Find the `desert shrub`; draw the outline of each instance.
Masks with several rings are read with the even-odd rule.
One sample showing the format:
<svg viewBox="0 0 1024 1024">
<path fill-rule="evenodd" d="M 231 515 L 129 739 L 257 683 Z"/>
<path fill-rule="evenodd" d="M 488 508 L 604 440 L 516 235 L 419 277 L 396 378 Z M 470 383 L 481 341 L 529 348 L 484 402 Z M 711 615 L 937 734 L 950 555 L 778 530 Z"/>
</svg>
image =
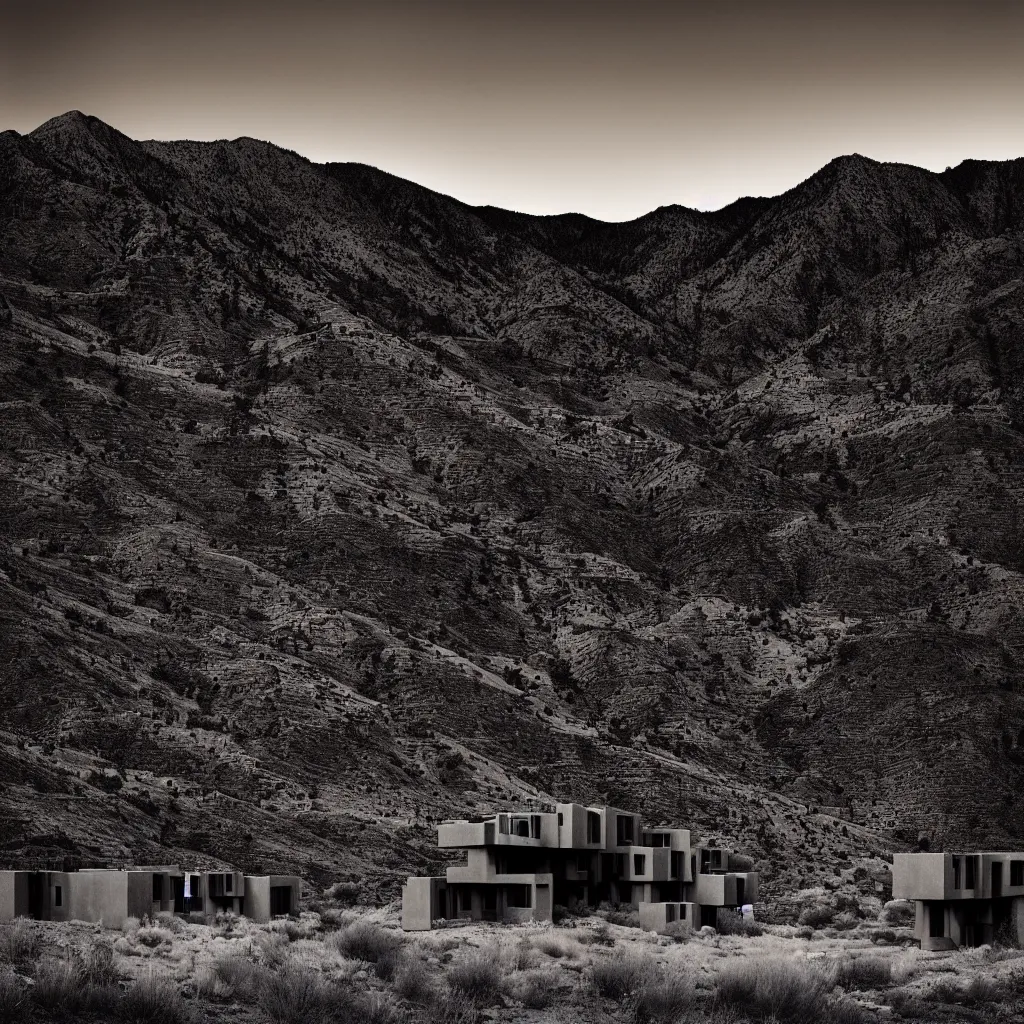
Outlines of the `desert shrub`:
<svg viewBox="0 0 1024 1024">
<path fill-rule="evenodd" d="M 162 944 L 172 944 L 174 940 L 174 934 L 171 930 L 158 925 L 140 926 L 135 936 L 137 941 L 143 945 L 150 948 L 154 948 Z"/>
<path fill-rule="evenodd" d="M 753 937 L 762 936 L 763 928 L 751 918 L 744 917 L 741 913 L 724 909 L 719 909 L 716 920 L 716 931 L 722 935 L 737 935 Z"/>
<path fill-rule="evenodd" d="M 902 1017 L 908 1019 L 928 1019 L 934 1016 L 933 1008 L 921 998 L 920 994 L 911 991 L 907 989 L 899 988 L 889 992 L 887 998 L 892 1009 Z"/>
<path fill-rule="evenodd" d="M 522 1004 L 526 1009 L 544 1009 L 553 1003 L 556 980 L 551 973 L 540 970 L 532 970 L 515 973 L 506 979 L 504 985 L 505 994 L 511 999 Z"/>
<path fill-rule="evenodd" d="M 891 962 L 883 957 L 873 955 L 853 957 L 840 961 L 836 966 L 834 979 L 836 984 L 847 990 L 863 991 L 883 988 L 891 984 L 892 972 Z"/>
<path fill-rule="evenodd" d="M 682 943 L 687 941 L 691 936 L 692 932 L 690 927 L 687 922 L 681 921 L 675 921 L 668 924 L 665 928 L 663 934 L 677 943 Z"/>
<path fill-rule="evenodd" d="M 628 908 L 609 910 L 605 915 L 608 922 L 615 925 L 634 928 L 640 928 L 639 910 Z"/>
<path fill-rule="evenodd" d="M 392 989 L 397 996 L 411 1003 L 420 1004 L 428 1004 L 437 992 L 431 975 L 426 966 L 420 959 L 410 959 L 403 963 L 397 971 L 393 980 Z"/>
<path fill-rule="evenodd" d="M 875 929 L 870 934 L 871 941 L 875 944 L 882 945 L 895 945 L 898 941 L 898 937 L 893 929 Z"/>
<path fill-rule="evenodd" d="M 465 995 L 479 1004 L 493 999 L 498 993 L 501 983 L 501 974 L 496 956 L 485 951 L 481 951 L 453 966 L 448 972 L 447 978 L 450 988 Z"/>
<path fill-rule="evenodd" d="M 590 983 L 593 990 L 601 996 L 621 1001 L 637 990 L 645 977 L 646 969 L 642 961 L 635 955 L 621 954 L 595 960 L 590 969 Z"/>
<path fill-rule="evenodd" d="M 806 925 L 797 928 L 794 933 L 794 937 L 797 938 L 808 940 L 812 939 L 814 935 L 814 928 L 810 926 Z"/>
<path fill-rule="evenodd" d="M 801 962 L 774 958 L 727 961 L 720 969 L 716 978 L 715 1001 L 718 1005 L 734 1011 L 752 1021 L 771 1021 L 775 1024 L 818 1024 L 837 1021 L 857 1021 L 861 1016 L 853 1005 L 830 998 L 831 978 Z"/>
<path fill-rule="evenodd" d="M 329 897 L 342 906 L 352 906 L 357 903 L 361 892 L 360 886 L 354 882 L 343 882 L 345 881 L 334 884 L 329 891 Z"/>
<path fill-rule="evenodd" d="M 265 967 L 275 969 L 281 967 L 287 959 L 289 942 L 288 937 L 279 932 L 265 932 L 255 936 L 254 945 L 258 951 L 262 962 Z"/>
<path fill-rule="evenodd" d="M 224 953 L 214 961 L 213 970 L 217 980 L 229 990 L 229 995 L 234 995 L 239 1001 L 251 1003 L 257 1001 L 262 983 L 266 975 L 266 970 L 245 957 L 236 953 Z"/>
<path fill-rule="evenodd" d="M 193 979 L 194 990 L 197 997 L 204 1000 L 214 1002 L 229 1000 L 233 995 L 233 989 L 220 978 L 215 968 L 205 967 L 197 970 Z"/>
<path fill-rule="evenodd" d="M 331 1024 L 338 1024 L 340 1020 L 356 1022 L 360 1024 L 397 1024 L 405 1018 L 390 994 L 381 992 L 367 992 L 358 995 L 353 999 L 349 1017 L 331 1017 Z"/>
<path fill-rule="evenodd" d="M 1002 1001 L 1007 994 L 1004 988 L 993 978 L 976 976 L 966 985 L 962 985 L 952 978 L 943 978 L 934 983 L 924 994 L 927 999 L 932 1002 L 973 1006 Z"/>
<path fill-rule="evenodd" d="M 391 981 L 405 958 L 401 947 L 396 947 L 381 954 L 372 964 L 375 975 L 382 981 Z"/>
<path fill-rule="evenodd" d="M 139 917 L 129 916 L 124 919 L 121 928 L 122 932 L 127 935 L 134 935 L 138 930 L 141 924 Z"/>
<path fill-rule="evenodd" d="M 182 919 L 172 912 L 167 911 L 157 913 L 154 923 L 169 931 L 174 935 L 185 935 L 188 931 L 188 927 Z"/>
<path fill-rule="evenodd" d="M 446 991 L 439 994 L 425 1009 L 421 1018 L 424 1024 L 476 1024 L 478 1017 L 477 1009 L 473 1000 L 463 993 L 452 991 Z"/>
<path fill-rule="evenodd" d="M 909 926 L 915 923 L 915 905 L 908 901 L 891 901 L 885 905 L 880 916 L 881 920 L 895 926 Z"/>
<path fill-rule="evenodd" d="M 155 977 L 151 975 L 140 979 L 125 992 L 117 1008 L 117 1017 L 126 1024 L 184 1024 L 192 1018 L 189 1009 L 176 985 L 168 979 Z"/>
<path fill-rule="evenodd" d="M 661 975 L 652 973 L 642 979 L 636 993 L 633 1009 L 635 1021 L 639 1024 L 673 1024 L 695 1002 L 695 987 L 691 978 L 681 974 Z"/>
<path fill-rule="evenodd" d="M 86 951 L 83 957 L 80 970 L 84 981 L 89 984 L 104 986 L 113 986 L 118 984 L 119 974 L 116 968 L 113 947 L 109 942 L 97 940 Z"/>
<path fill-rule="evenodd" d="M 317 1024 L 338 1019 L 359 1019 L 360 1007 L 356 996 L 347 990 L 328 982 L 314 972 L 292 967 L 266 976 L 260 989 L 259 1002 L 262 1009 L 275 1024 Z"/>
<path fill-rule="evenodd" d="M 370 922 L 359 921 L 339 931 L 330 934 L 326 940 L 326 944 L 347 958 L 361 960 L 375 964 L 382 958 L 394 957 L 404 942 L 401 936 L 378 925 Z"/>
<path fill-rule="evenodd" d="M 30 1017 L 30 1005 L 26 986 L 10 971 L 0 972 L 0 1020 L 5 1024 L 16 1024 Z"/>
<path fill-rule="evenodd" d="M 827 927 L 833 923 L 835 916 L 835 908 L 826 904 L 816 904 L 805 908 L 801 912 L 798 919 L 798 924 L 809 926 L 816 929 Z"/>
<path fill-rule="evenodd" d="M 36 1004 L 51 1015 L 60 1018 L 73 1018 L 87 1011 L 109 1014 L 118 1001 L 119 991 L 115 985 L 100 985 L 90 982 L 84 975 L 81 963 L 70 957 L 59 961 L 48 961 L 36 973 L 32 990 L 32 997 Z"/>
<path fill-rule="evenodd" d="M 17 918 L 14 922 L 0 930 L 0 956 L 12 963 L 36 960 L 40 953 L 42 946 L 40 934 L 33 922 L 25 918 Z"/>
<path fill-rule="evenodd" d="M 611 935 L 607 924 L 603 922 L 593 927 L 581 927 L 575 936 L 576 940 L 584 945 L 613 946 L 615 941 Z"/>
<path fill-rule="evenodd" d="M 554 959 L 566 958 L 571 959 L 575 958 L 579 953 L 578 943 L 568 936 L 563 934 L 543 934 L 533 939 L 533 946 L 540 952 Z"/>
</svg>

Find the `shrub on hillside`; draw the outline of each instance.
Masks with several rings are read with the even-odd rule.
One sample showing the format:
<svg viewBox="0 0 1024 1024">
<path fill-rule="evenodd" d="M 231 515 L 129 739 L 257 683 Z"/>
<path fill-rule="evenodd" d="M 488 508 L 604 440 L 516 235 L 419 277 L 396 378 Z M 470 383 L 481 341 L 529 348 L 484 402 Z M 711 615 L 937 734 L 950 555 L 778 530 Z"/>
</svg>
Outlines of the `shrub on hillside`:
<svg viewBox="0 0 1024 1024">
<path fill-rule="evenodd" d="M 686 1010 L 694 1004 L 696 997 L 694 984 L 690 977 L 680 974 L 657 974 L 652 972 L 642 978 L 636 993 L 633 1008 L 635 1024 L 675 1024 Z"/>
<path fill-rule="evenodd" d="M 516 972 L 504 980 L 504 990 L 509 999 L 521 1003 L 526 1009 L 543 1009 L 551 1005 L 557 985 L 557 973 L 540 970 Z"/>
<path fill-rule="evenodd" d="M 590 985 L 595 992 L 603 997 L 621 1001 L 631 995 L 639 988 L 645 977 L 648 968 L 638 956 L 627 954 L 618 954 L 611 956 L 605 956 L 593 962 L 590 972 Z"/>
<path fill-rule="evenodd" d="M 260 1007 L 275 1024 L 316 1024 L 332 1020 L 359 1020 L 357 1001 L 353 993 L 327 981 L 312 971 L 292 967 L 268 975 L 261 986 L 259 1000 Z"/>
<path fill-rule="evenodd" d="M 6 1024 L 18 1024 L 29 1019 L 31 1014 L 29 998 L 25 984 L 11 971 L 5 971 L 0 974 L 0 1020 Z"/>
<path fill-rule="evenodd" d="M 424 963 L 417 959 L 410 959 L 403 963 L 397 971 L 392 984 L 392 989 L 396 995 L 408 1002 L 425 1005 L 433 999 L 436 993 L 436 987 L 431 974 Z"/>
<path fill-rule="evenodd" d="M 400 935 L 371 922 L 359 921 L 329 935 L 326 940 L 326 944 L 347 958 L 362 960 L 376 965 L 383 958 L 394 958 L 404 941 Z"/>
<path fill-rule="evenodd" d="M 0 930 L 0 957 L 14 964 L 25 961 L 32 961 L 38 958 L 42 945 L 40 934 L 34 922 L 24 918 L 17 918 L 11 924 L 3 926 Z"/>
<path fill-rule="evenodd" d="M 732 1011 L 753 1022 L 768 1021 L 779 1024 L 818 1024 L 860 1021 L 864 1016 L 849 1002 L 829 998 L 832 985 L 829 976 L 797 961 L 774 958 L 734 960 L 726 963 L 720 968 L 716 979 L 715 1001 L 719 1006 Z"/>
<path fill-rule="evenodd" d="M 836 984 L 847 990 L 863 991 L 884 988 L 892 982 L 892 968 L 890 960 L 874 955 L 863 955 L 839 961 L 835 969 L 834 979 Z"/>
<path fill-rule="evenodd" d="M 912 926 L 915 921 L 915 905 L 908 901 L 891 901 L 884 906 L 881 915 L 881 920 L 895 926 Z"/>
<path fill-rule="evenodd" d="M 70 957 L 64 960 L 47 962 L 37 970 L 32 991 L 32 997 L 37 1006 L 56 1017 L 71 1018 L 89 1012 L 109 1015 L 116 1005 L 120 993 L 116 985 L 91 983 L 84 975 L 80 964 Z"/>
<path fill-rule="evenodd" d="M 466 996 L 478 1003 L 488 1003 L 498 995 L 501 985 L 501 974 L 496 956 L 482 951 L 453 966 L 448 972 L 447 979 L 451 989 Z"/>
<path fill-rule="evenodd" d="M 762 936 L 763 932 L 762 926 L 751 918 L 745 917 L 742 913 L 725 909 L 719 909 L 716 920 L 716 931 L 722 935 L 738 935 L 752 937 Z"/>
<path fill-rule="evenodd" d="M 798 924 L 818 929 L 825 928 L 833 923 L 836 913 L 835 908 L 827 904 L 817 904 L 804 908 L 801 912 L 798 919 Z"/>
<path fill-rule="evenodd" d="M 124 995 L 117 1007 L 117 1017 L 125 1024 L 186 1024 L 191 1018 L 191 1014 L 177 986 L 167 979 L 150 976 L 139 979 Z"/>
</svg>

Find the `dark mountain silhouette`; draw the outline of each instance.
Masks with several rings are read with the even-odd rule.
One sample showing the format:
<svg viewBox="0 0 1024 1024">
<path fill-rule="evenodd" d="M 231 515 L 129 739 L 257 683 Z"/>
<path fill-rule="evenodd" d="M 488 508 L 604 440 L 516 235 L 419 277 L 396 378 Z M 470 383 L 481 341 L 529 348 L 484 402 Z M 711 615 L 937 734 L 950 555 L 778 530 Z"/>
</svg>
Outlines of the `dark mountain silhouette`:
<svg viewBox="0 0 1024 1024">
<path fill-rule="evenodd" d="M 968 162 L 943 174 L 843 156 L 788 193 L 705 213 L 668 206 L 625 225 L 473 208 L 363 165 L 319 165 L 260 141 L 140 143 L 76 111 L 24 135 L 0 134 L 0 412 L 0 671 L 6 699 L 0 729 L 0 838 L 9 861 L 68 856 L 295 867 L 318 879 L 353 872 L 393 880 L 430 862 L 433 820 L 533 798 L 605 799 L 749 848 L 762 860 L 769 894 L 811 879 L 874 889 L 884 852 L 919 841 L 1003 848 L 1024 842 L 1019 802 L 1024 773 L 1023 379 L 1024 162 Z"/>
</svg>

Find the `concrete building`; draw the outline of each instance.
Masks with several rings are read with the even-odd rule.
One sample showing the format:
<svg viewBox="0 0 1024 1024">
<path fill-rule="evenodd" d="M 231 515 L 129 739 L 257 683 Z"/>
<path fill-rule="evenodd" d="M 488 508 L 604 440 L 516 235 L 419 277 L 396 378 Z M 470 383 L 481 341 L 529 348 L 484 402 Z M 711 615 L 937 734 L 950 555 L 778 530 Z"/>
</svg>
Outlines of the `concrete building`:
<svg viewBox="0 0 1024 1024">
<path fill-rule="evenodd" d="M 221 911 L 231 911 L 264 923 L 276 915 L 294 913 L 298 908 L 302 880 L 295 876 L 245 876 L 240 872 L 184 872 L 176 865 L 123 869 L 85 869 L 77 871 L 0 871 L 0 922 L 23 916 L 39 920 L 100 922 L 111 927 L 120 927 L 127 917 L 141 918 L 163 912 L 186 914 L 196 912 L 211 915 Z"/>
<path fill-rule="evenodd" d="M 893 860 L 893 898 L 915 901 L 915 934 L 924 950 L 945 950 L 963 946 L 977 946 L 992 942 L 997 932 L 1008 928 L 1018 942 L 1024 944 L 1024 853 L 929 853 L 895 854 Z"/>
<path fill-rule="evenodd" d="M 565 802 L 550 811 L 499 813 L 487 818 L 445 822 L 438 827 L 438 848 L 466 850 L 466 864 L 448 868 L 444 876 L 409 878 L 403 889 L 403 929 L 426 930 L 439 918 L 513 922 L 552 920 L 554 906 L 596 905 L 603 900 L 640 907 L 642 921 L 657 931 L 679 920 L 698 926 L 715 923 L 718 908 L 739 906 L 757 899 L 757 873 L 729 871 L 729 850 L 692 846 L 688 828 L 645 828 L 637 814 L 606 806 L 589 807 Z"/>
</svg>

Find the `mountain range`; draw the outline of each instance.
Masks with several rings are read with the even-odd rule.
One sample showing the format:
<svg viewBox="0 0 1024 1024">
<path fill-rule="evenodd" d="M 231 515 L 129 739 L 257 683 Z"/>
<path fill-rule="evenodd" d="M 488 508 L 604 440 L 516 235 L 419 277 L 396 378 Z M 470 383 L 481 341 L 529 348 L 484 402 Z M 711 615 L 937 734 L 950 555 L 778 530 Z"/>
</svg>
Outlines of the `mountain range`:
<svg viewBox="0 0 1024 1024">
<path fill-rule="evenodd" d="M 362 164 L 317 164 L 264 142 L 140 142 L 75 111 L 26 134 L 0 133 L 0 847 L 7 862 L 175 862 L 301 871 L 314 883 L 357 876 L 387 896 L 403 874 L 437 868 L 436 821 L 559 799 L 618 804 L 748 852 L 759 865 L 767 898 L 814 884 L 885 894 L 887 855 L 917 846 L 1020 847 L 1024 774 L 1024 162 L 969 161 L 942 173 L 846 155 L 778 198 L 744 199 L 710 214 L 669 205 L 627 224 L 471 207 Z"/>
</svg>

